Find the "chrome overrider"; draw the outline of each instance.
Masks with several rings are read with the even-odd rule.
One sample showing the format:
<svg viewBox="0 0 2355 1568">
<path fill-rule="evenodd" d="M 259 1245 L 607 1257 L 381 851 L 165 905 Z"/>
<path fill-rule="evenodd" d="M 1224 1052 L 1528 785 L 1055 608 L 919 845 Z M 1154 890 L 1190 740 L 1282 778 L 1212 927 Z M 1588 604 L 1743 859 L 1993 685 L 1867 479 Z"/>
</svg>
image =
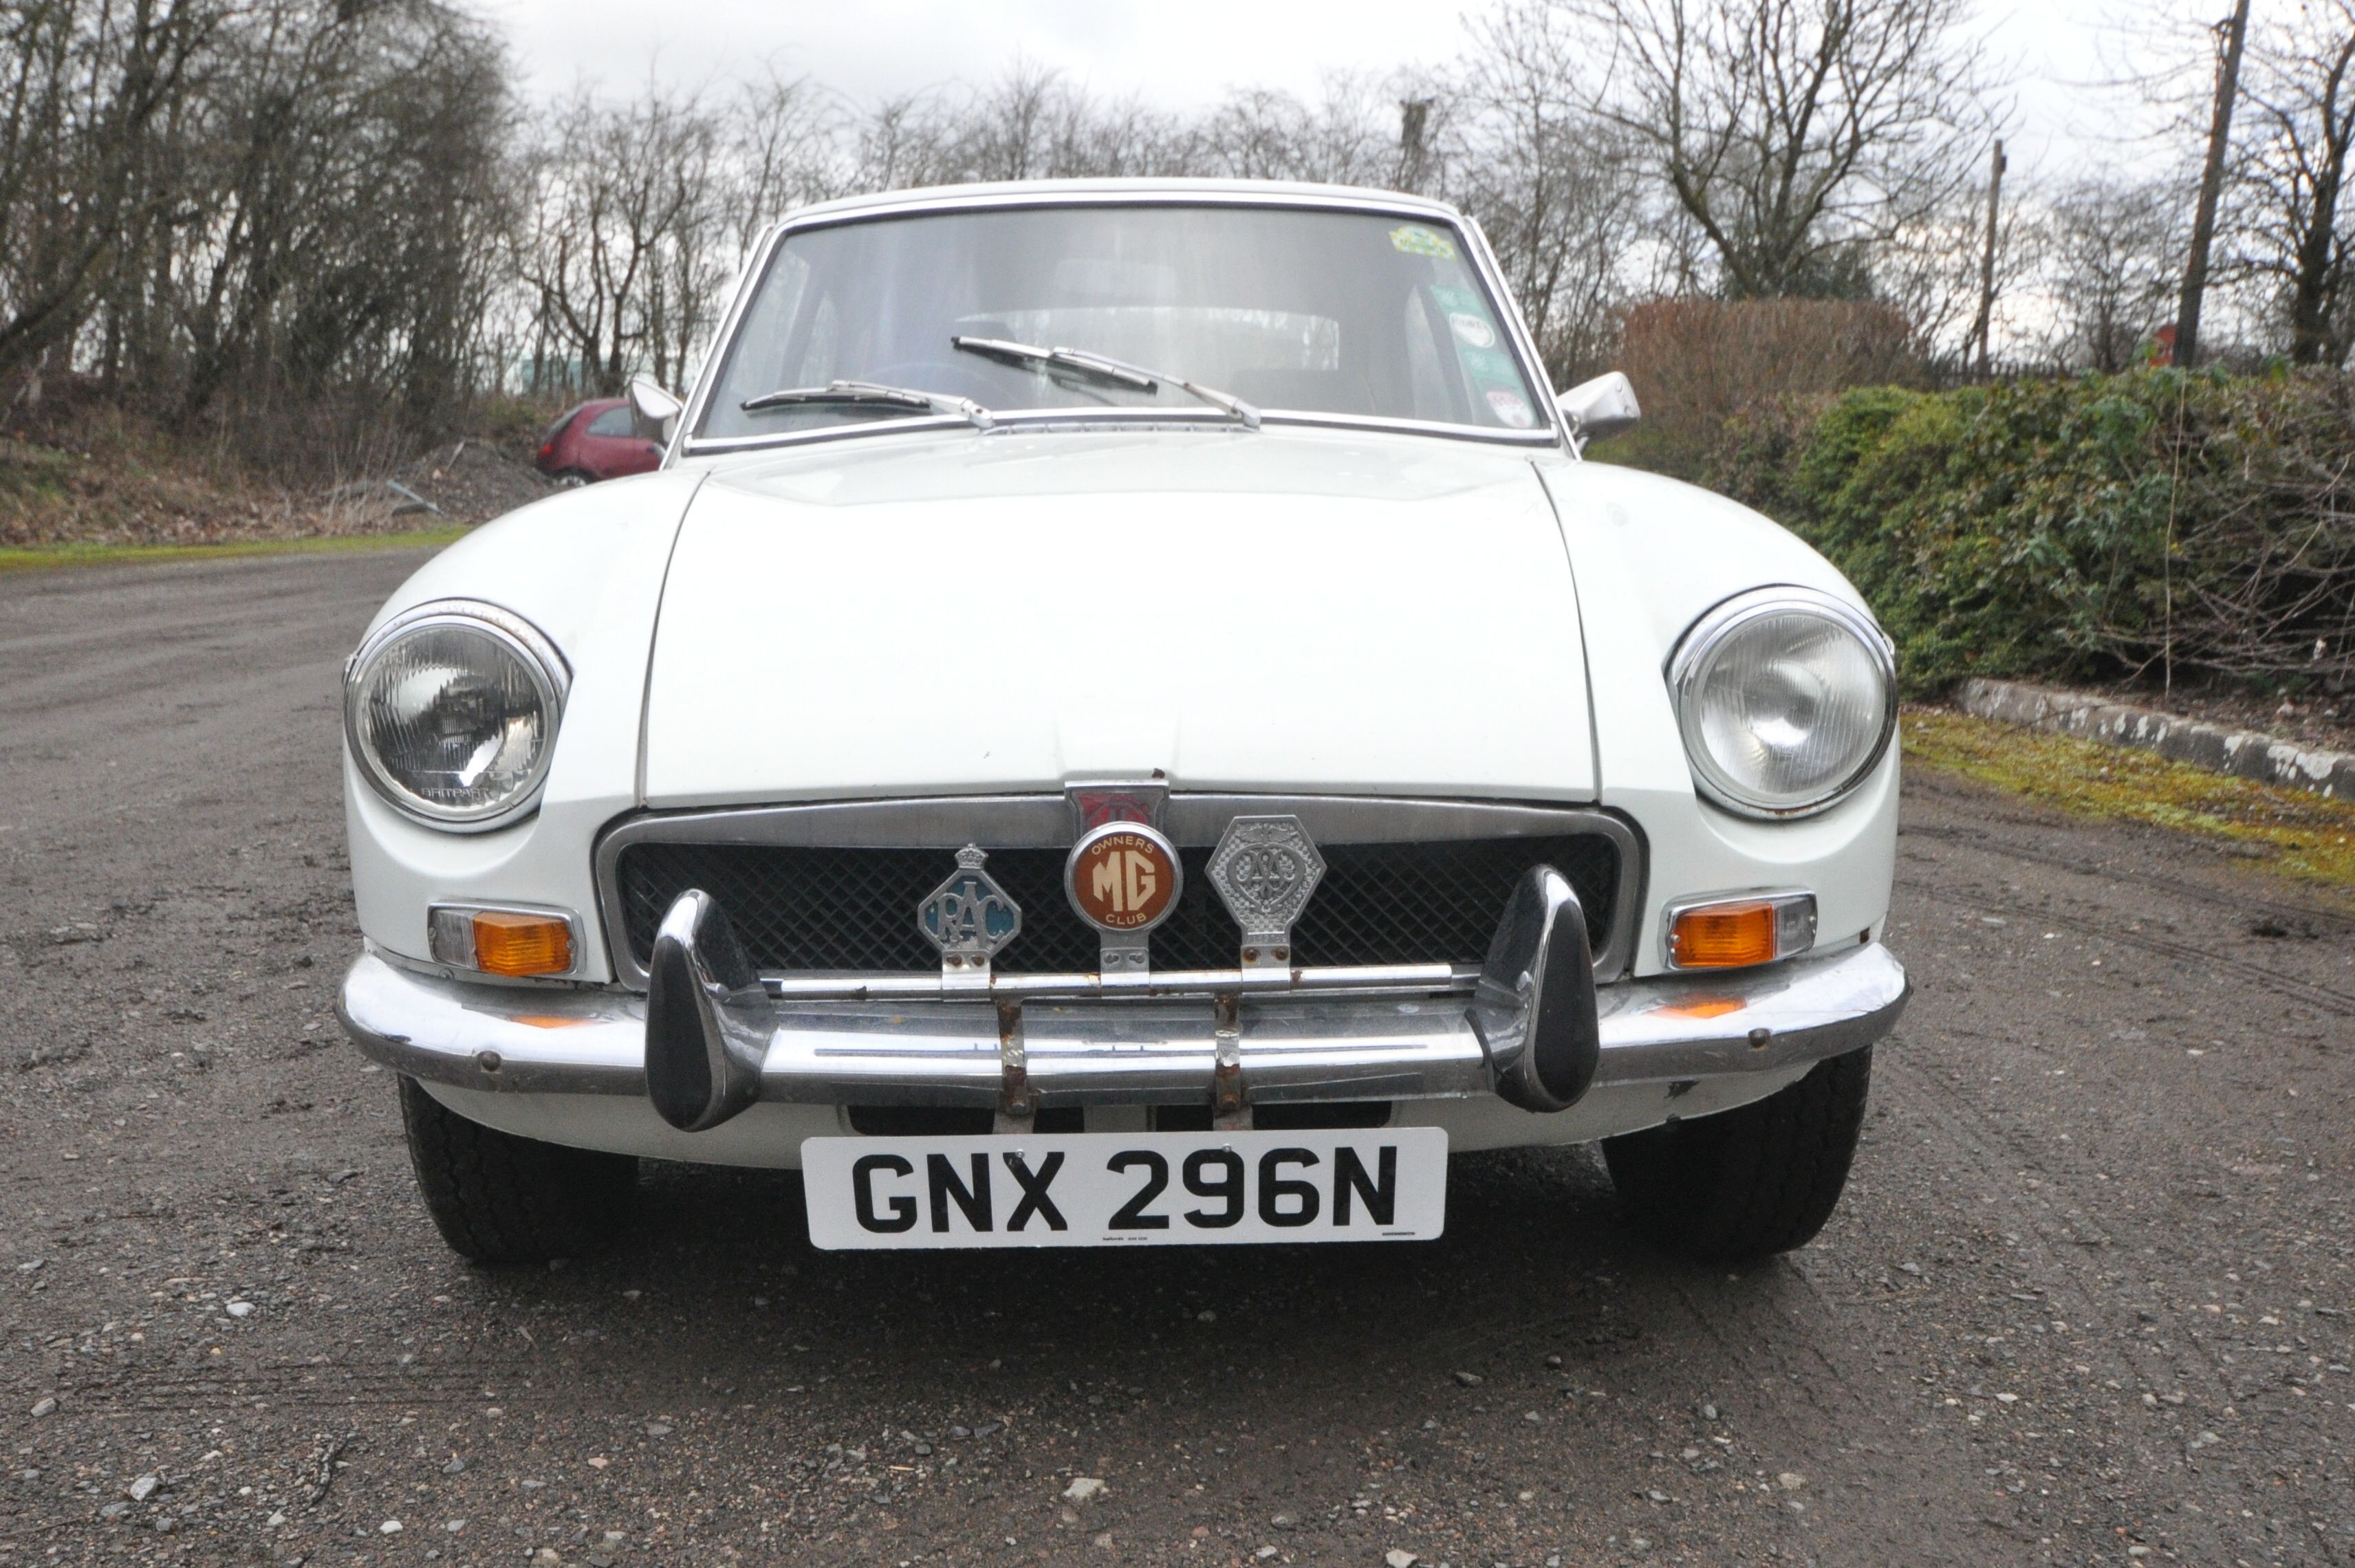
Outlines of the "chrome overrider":
<svg viewBox="0 0 2355 1568">
<path fill-rule="evenodd" d="M 689 1131 L 713 1127 L 754 1103 L 994 1107 L 1001 1127 L 1024 1125 L 1039 1107 L 1211 1104 L 1226 1125 L 1248 1104 L 1501 1096 L 1529 1110 L 1561 1110 L 1594 1087 L 1785 1072 L 1869 1045 L 1893 1027 L 1909 994 L 1902 966 L 1878 943 L 1726 973 L 1653 977 L 1596 987 L 1578 900 L 1565 878 L 1540 865 L 1517 886 L 1485 965 L 1154 972 L 1133 979 L 1116 976 L 880 976 L 867 980 L 755 975 L 714 900 L 683 893 L 661 923 L 647 991 L 510 987 L 460 980 L 371 951 L 354 963 L 337 1002 L 343 1026 L 367 1055 L 396 1072 L 453 1087 L 534 1094 L 646 1095 L 668 1123 Z"/>
</svg>

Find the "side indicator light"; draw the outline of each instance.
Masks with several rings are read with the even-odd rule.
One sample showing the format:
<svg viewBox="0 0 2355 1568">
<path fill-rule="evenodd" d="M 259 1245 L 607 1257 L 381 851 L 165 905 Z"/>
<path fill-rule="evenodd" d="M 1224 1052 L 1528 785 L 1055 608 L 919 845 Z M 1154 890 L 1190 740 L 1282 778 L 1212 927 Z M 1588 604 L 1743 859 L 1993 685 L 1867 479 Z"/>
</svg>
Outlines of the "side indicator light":
<svg viewBox="0 0 2355 1568">
<path fill-rule="evenodd" d="M 1758 903 L 1719 905 L 1687 911 L 1678 916 L 1669 934 L 1670 955 L 1679 967 L 1691 968 L 1741 966 L 1768 962 L 1776 956 L 1774 911 L 1771 904 Z"/>
<path fill-rule="evenodd" d="M 1667 937 L 1668 965 L 1675 969 L 1721 969 L 1759 965 L 1803 952 L 1814 945 L 1817 916 L 1815 898 L 1807 893 L 1774 893 L 1736 897 L 1688 905 L 1673 912 Z"/>
<path fill-rule="evenodd" d="M 573 967 L 570 923 L 560 916 L 498 911 L 476 911 L 472 921 L 476 967 L 485 972 L 509 976 L 526 976 L 562 973 Z"/>
<path fill-rule="evenodd" d="M 574 967 L 572 918 L 560 911 L 490 908 L 468 904 L 432 905 L 428 912 L 428 949 L 434 961 L 456 967 L 516 977 L 565 974 Z"/>
</svg>

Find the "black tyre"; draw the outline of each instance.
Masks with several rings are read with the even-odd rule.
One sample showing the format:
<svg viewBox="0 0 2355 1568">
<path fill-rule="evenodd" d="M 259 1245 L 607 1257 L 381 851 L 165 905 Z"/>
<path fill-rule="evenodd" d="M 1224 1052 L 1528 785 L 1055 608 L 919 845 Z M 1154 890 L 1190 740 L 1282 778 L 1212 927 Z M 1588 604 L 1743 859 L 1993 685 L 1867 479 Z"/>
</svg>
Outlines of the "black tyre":
<svg viewBox="0 0 2355 1568">
<path fill-rule="evenodd" d="M 637 1162 L 633 1157 L 576 1149 L 507 1134 L 472 1122 L 442 1106 L 410 1078 L 400 1084 L 402 1114 L 412 1162 L 425 1205 L 450 1248 L 485 1264 L 523 1264 L 584 1255 L 609 1239 L 627 1213 L 636 1186 Z"/>
<path fill-rule="evenodd" d="M 1747 1262 L 1799 1247 L 1815 1236 L 1833 1211 L 1845 1185 L 1864 1114 L 1872 1058 L 1870 1047 L 1821 1062 L 1798 1082 L 1753 1104 L 1603 1141 L 1605 1161 L 1633 1226 L 1665 1249 L 1706 1261 Z"/>
</svg>

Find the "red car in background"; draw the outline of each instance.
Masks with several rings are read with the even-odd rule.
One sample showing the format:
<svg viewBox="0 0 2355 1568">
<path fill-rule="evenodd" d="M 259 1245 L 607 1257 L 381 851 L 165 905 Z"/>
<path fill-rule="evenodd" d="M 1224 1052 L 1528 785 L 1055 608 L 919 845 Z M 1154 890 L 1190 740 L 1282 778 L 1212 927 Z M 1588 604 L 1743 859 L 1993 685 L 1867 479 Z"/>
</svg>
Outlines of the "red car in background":
<svg viewBox="0 0 2355 1568">
<path fill-rule="evenodd" d="M 535 466 L 562 485 L 579 485 L 651 471 L 659 466 L 664 448 L 634 433 L 631 405 L 625 398 L 588 400 L 564 414 L 549 427 L 538 448 Z"/>
</svg>

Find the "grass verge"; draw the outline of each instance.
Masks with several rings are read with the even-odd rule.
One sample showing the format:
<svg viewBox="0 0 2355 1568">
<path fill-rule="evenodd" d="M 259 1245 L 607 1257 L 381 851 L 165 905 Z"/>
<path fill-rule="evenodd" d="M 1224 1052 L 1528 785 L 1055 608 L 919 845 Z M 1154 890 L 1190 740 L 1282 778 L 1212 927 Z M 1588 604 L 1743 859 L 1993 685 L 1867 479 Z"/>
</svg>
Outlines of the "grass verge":
<svg viewBox="0 0 2355 1568">
<path fill-rule="evenodd" d="M 117 544 L 80 542 L 23 546 L 0 546 L 0 573 L 63 567 L 204 560 L 251 556 L 365 551 L 447 545 L 469 531 L 461 526 L 432 529 L 385 534 L 189 545 Z"/>
<path fill-rule="evenodd" d="M 2343 890 L 2355 888 L 2355 804 L 2260 784 L 2170 761 L 2150 752 L 2092 742 L 1945 711 L 1908 708 L 1901 720 L 1906 764 L 1968 778 L 2088 817 L 2140 822 L 2252 847 L 2263 852 L 2264 862 L 2289 875 Z"/>
</svg>

